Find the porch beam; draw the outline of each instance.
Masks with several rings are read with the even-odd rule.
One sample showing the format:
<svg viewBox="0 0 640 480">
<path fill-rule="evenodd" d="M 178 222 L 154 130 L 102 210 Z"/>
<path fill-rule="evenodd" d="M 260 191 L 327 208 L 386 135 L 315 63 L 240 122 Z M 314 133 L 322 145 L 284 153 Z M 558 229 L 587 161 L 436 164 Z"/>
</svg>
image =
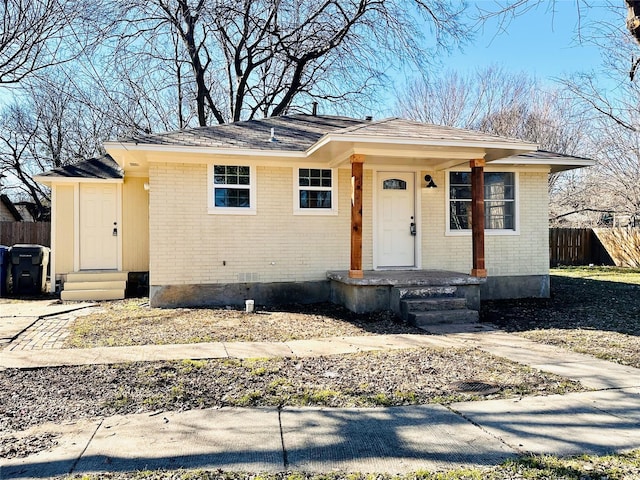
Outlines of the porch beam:
<svg viewBox="0 0 640 480">
<path fill-rule="evenodd" d="M 472 249 L 473 255 L 471 276 L 479 278 L 483 278 L 487 277 L 487 272 L 485 266 L 485 231 L 484 227 L 485 223 L 484 212 L 484 168 L 486 163 L 484 159 L 475 159 L 470 161 L 471 173 L 471 188 L 472 199 L 471 203 L 472 217 Z"/>
<path fill-rule="evenodd" d="M 352 172 L 351 223 L 351 252 L 349 278 L 364 278 L 362 267 L 362 195 L 363 173 L 363 164 L 365 159 L 364 155 L 355 154 L 350 157 Z"/>
</svg>

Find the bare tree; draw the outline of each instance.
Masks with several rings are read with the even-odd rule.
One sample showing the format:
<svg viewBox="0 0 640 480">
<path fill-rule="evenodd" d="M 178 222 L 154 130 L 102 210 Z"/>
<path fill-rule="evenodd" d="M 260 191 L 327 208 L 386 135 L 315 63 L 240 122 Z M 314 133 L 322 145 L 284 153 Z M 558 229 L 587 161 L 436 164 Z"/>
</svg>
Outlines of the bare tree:
<svg viewBox="0 0 640 480">
<path fill-rule="evenodd" d="M 395 109 L 399 115 L 427 122 L 463 128 L 476 129 L 499 135 L 517 138 L 537 143 L 543 149 L 566 154 L 575 154 L 581 150 L 587 131 L 587 119 L 574 108 L 572 101 L 562 96 L 561 92 L 543 89 L 534 79 L 524 73 L 512 74 L 494 65 L 463 76 L 448 70 L 436 76 L 411 82 L 408 87 L 398 92 Z"/>
<path fill-rule="evenodd" d="M 96 114 L 91 107 L 76 99 L 73 86 L 67 83 L 53 83 L 50 79 L 37 81 L 22 87 L 22 95 L 13 103 L 4 107 L 0 113 L 0 174 L 7 179 L 2 188 L 12 192 L 15 196 L 33 201 L 41 212 L 50 199 L 48 189 L 34 181 L 32 177 L 39 173 L 95 156 L 102 153 L 102 141 L 109 137 L 114 128 L 109 119 Z"/>
<path fill-rule="evenodd" d="M 543 89 L 535 80 L 524 74 L 510 74 L 499 68 L 489 67 L 464 76 L 449 72 L 423 80 L 415 81 L 406 89 L 399 93 L 396 108 L 399 114 L 422 121 L 484 131 L 498 135 L 518 138 L 537 143 L 541 149 L 563 154 L 588 156 L 593 155 L 594 130 L 591 124 L 591 118 L 577 108 L 573 99 L 556 90 Z M 592 172 L 577 171 L 566 174 L 553 174 L 549 176 L 549 190 L 551 199 L 550 216 L 552 222 L 559 222 L 576 212 L 589 213 L 589 218 L 601 216 L 601 211 L 591 215 L 597 207 L 593 203 L 595 182 L 591 181 Z"/>
<path fill-rule="evenodd" d="M 116 47 L 113 52 L 118 61 L 134 58 L 164 66 L 165 81 L 176 89 L 182 111 L 193 111 L 199 125 L 278 115 L 304 106 L 317 99 L 332 103 L 361 100 L 372 93 L 374 87 L 381 85 L 385 70 L 391 65 L 410 62 L 421 67 L 427 64 L 435 49 L 449 46 L 466 38 L 470 31 L 464 23 L 462 7 L 450 0 L 436 0 L 406 2 L 398 0 L 256 0 L 252 1 L 170 0 L 130 0 L 114 3 L 117 19 L 111 31 Z M 427 45 L 424 27 L 429 27 L 435 35 L 431 44 Z M 173 65 L 171 73 L 166 65 Z"/>
<path fill-rule="evenodd" d="M 612 216 L 629 218 L 631 224 L 640 222 L 640 194 L 638 186 L 640 182 L 640 112 L 637 107 L 640 96 L 640 86 L 633 78 L 637 65 L 638 45 L 623 23 L 608 23 L 597 21 L 585 28 L 584 40 L 597 44 L 603 51 L 601 67 L 565 78 L 562 82 L 566 90 L 575 100 L 576 107 L 581 114 L 588 117 L 593 125 L 589 156 L 599 162 L 583 180 L 583 187 L 589 192 L 575 208 L 593 212 L 594 221 L 601 221 L 606 213 L 609 221 Z M 607 4 L 609 8 L 618 9 L 623 19 L 624 9 L 628 7 L 630 12 L 638 8 L 637 2 L 626 1 Z M 633 26 L 634 16 L 629 16 L 626 26 L 634 36 L 636 31 Z M 628 75 L 630 59 L 631 63 L 631 82 Z"/>
<path fill-rule="evenodd" d="M 411 81 L 407 86 L 397 92 L 395 110 L 398 115 L 426 122 L 464 128 L 478 128 L 483 120 L 493 113 L 515 110 L 529 103 L 533 91 L 537 88 L 535 81 L 525 74 L 511 74 L 496 66 L 490 66 L 465 75 L 450 70 Z"/>
<path fill-rule="evenodd" d="M 15 84 L 29 76 L 51 66 L 66 62 L 74 58 L 82 47 L 78 42 L 82 34 L 73 31 L 76 21 L 83 16 L 85 5 L 81 0 L 1 0 L 0 5 L 0 15 L 2 19 L 2 27 L 0 31 L 0 84 Z"/>
</svg>

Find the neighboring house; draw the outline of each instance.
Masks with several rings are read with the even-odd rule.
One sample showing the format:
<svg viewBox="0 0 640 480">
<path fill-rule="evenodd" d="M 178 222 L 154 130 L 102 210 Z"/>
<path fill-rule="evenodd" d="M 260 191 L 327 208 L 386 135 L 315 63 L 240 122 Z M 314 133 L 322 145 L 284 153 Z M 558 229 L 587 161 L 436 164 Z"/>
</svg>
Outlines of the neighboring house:
<svg viewBox="0 0 640 480">
<path fill-rule="evenodd" d="M 72 288 L 90 288 L 79 274 L 113 272 L 93 288 L 95 297 L 110 297 L 104 290 L 118 273 L 149 272 L 150 304 L 159 306 L 244 304 L 244 299 L 255 299 L 256 303 L 309 302 L 333 299 L 356 311 L 399 307 L 390 290 L 405 283 L 417 286 L 434 284 L 433 277 L 481 289 L 483 299 L 549 295 L 548 173 L 594 164 L 590 160 L 537 151 L 536 144 L 472 131 L 420 123 L 396 118 L 374 121 L 331 116 L 293 115 L 157 134 L 142 135 L 105 144 L 108 156 L 55 170 L 36 178 L 52 188 L 52 274 L 64 283 L 63 298 L 82 298 Z"/>
<path fill-rule="evenodd" d="M 23 221 L 23 217 L 19 210 L 16 206 L 6 194 L 0 194 L 0 222 L 18 222 Z"/>
<path fill-rule="evenodd" d="M 43 207 L 40 212 L 38 205 L 33 202 L 22 201 L 18 202 L 14 202 L 15 207 L 20 213 L 22 217 L 24 222 L 49 221 L 48 216 L 48 209 L 45 207 Z"/>
<path fill-rule="evenodd" d="M 0 197 L 0 221 L 19 222 L 35 222 L 39 219 L 41 221 L 48 221 L 49 212 L 47 207 L 39 215 L 39 207 L 33 202 L 23 201 L 13 202 L 7 195 L 3 194 Z"/>
</svg>

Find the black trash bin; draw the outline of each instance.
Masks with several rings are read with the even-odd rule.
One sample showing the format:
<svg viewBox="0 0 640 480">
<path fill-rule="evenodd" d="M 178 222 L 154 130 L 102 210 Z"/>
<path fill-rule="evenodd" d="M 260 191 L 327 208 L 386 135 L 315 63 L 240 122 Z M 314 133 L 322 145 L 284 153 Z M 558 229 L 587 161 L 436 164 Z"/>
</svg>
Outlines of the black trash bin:
<svg viewBox="0 0 640 480">
<path fill-rule="evenodd" d="M 0 245 L 0 297 L 4 297 L 7 296 L 8 290 L 8 282 L 9 258 L 9 246 Z"/>
<path fill-rule="evenodd" d="M 46 290 L 46 275 L 50 249 L 40 245 L 22 244 L 18 244 L 11 247 L 9 253 L 12 275 L 13 295 L 38 294 Z"/>
</svg>

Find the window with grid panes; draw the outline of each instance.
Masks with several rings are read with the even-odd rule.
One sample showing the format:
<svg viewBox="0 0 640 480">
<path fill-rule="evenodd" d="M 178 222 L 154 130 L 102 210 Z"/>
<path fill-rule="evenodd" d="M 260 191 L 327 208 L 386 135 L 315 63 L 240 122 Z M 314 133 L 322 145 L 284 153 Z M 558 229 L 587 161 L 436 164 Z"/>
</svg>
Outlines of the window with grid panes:
<svg viewBox="0 0 640 480">
<path fill-rule="evenodd" d="M 332 169 L 327 169 L 300 168 L 298 171 L 298 207 L 301 209 L 332 209 L 333 205 L 333 186 Z"/>
<path fill-rule="evenodd" d="M 214 206 L 217 208 L 251 208 L 251 178 L 249 166 L 224 165 L 214 165 L 213 169 L 214 195 Z"/>
<path fill-rule="evenodd" d="M 484 172 L 484 201 L 485 229 L 494 230 L 515 230 L 515 174 L 511 172 Z M 450 172 L 449 177 L 449 230 L 471 230 L 471 172 Z"/>
</svg>

